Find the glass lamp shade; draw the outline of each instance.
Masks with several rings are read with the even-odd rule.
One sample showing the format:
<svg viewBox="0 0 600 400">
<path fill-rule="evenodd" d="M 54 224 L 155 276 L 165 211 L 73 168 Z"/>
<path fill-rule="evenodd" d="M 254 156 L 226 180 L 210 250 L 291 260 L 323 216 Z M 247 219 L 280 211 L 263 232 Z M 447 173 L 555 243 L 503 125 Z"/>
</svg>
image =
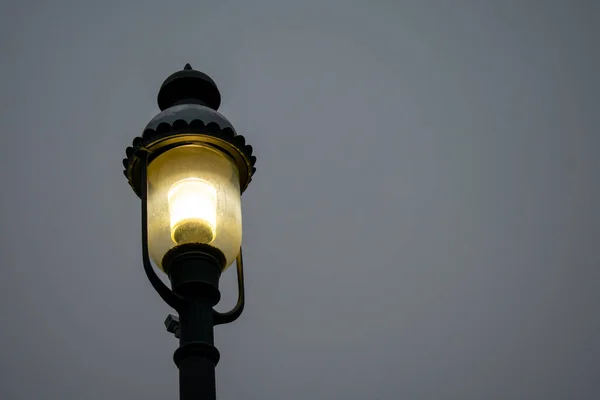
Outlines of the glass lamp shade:
<svg viewBox="0 0 600 400">
<path fill-rule="evenodd" d="M 177 245 L 193 243 L 208 244 L 220 250 L 226 258 L 225 268 L 234 261 L 240 249 L 242 238 L 241 198 L 238 168 L 229 157 L 218 150 L 206 145 L 193 144 L 172 148 L 157 156 L 148 166 L 148 245 L 151 258 L 164 271 L 162 263 L 165 254 Z"/>
</svg>

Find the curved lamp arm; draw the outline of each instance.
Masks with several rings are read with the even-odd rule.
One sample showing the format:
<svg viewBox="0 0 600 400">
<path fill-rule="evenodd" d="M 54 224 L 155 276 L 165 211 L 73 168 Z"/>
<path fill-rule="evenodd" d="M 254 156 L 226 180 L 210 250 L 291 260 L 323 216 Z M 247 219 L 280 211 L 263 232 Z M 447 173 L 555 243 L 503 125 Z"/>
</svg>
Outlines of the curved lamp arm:
<svg viewBox="0 0 600 400">
<path fill-rule="evenodd" d="M 244 308 L 245 302 L 244 276 L 243 273 L 243 263 L 242 250 L 241 247 L 239 253 L 236 259 L 237 274 L 238 284 L 238 299 L 236 304 L 232 310 L 225 313 L 220 313 L 214 310 L 214 325 L 226 324 L 235 321 L 242 313 Z"/>
<path fill-rule="evenodd" d="M 153 287 L 162 299 L 170 306 L 176 310 L 179 310 L 179 305 L 183 302 L 182 298 L 167 287 L 155 272 L 150 260 L 148 246 L 147 197 L 147 175 L 148 153 L 147 149 L 142 148 L 139 152 L 139 157 L 141 164 L 141 182 L 142 218 L 142 247 L 143 267 L 148 278 Z"/>
</svg>

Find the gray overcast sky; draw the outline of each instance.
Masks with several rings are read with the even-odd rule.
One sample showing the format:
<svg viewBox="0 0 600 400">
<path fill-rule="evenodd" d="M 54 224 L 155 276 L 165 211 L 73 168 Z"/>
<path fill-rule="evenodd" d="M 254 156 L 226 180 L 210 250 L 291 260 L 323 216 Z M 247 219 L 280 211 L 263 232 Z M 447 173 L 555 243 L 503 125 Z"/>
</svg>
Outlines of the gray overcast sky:
<svg viewBox="0 0 600 400">
<path fill-rule="evenodd" d="M 177 341 L 164 330 L 163 321 L 169 312 L 143 275 L 140 251 L 140 204 L 121 174 L 124 149 L 158 111 L 155 95 L 164 78 L 189 63 L 213 77 L 223 92 L 223 112 L 256 149 L 258 172 L 243 199 L 248 302 L 246 312 L 237 323 L 216 328 L 216 343 L 223 357 L 217 368 L 219 399 L 458 399 L 600 399 L 600 281 L 599 78 L 600 4 L 596 1 L 446 1 L 103 1 L 4 2 L 0 15 L 1 215 L 3 264 L 0 297 L 0 397 L 4 399 L 177 399 L 177 371 L 171 357 Z M 224 275 L 222 311 L 235 303 L 235 273 L 232 268 Z"/>
</svg>

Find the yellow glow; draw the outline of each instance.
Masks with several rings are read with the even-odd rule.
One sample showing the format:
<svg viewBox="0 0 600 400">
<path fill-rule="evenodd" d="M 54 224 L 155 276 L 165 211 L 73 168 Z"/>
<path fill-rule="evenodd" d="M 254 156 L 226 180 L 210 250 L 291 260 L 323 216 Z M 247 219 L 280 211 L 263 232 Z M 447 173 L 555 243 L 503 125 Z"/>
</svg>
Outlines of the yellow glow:
<svg viewBox="0 0 600 400">
<path fill-rule="evenodd" d="M 215 238 L 217 222 L 217 192 L 213 186 L 204 180 L 196 178 L 188 178 L 179 181 L 172 185 L 168 192 L 168 199 L 170 219 L 171 237 L 175 243 L 179 244 L 188 243 L 199 243 L 210 244 Z"/>
<path fill-rule="evenodd" d="M 225 255 L 226 263 L 225 268 L 233 263 L 240 249 L 242 238 L 242 223 L 239 175 L 236 165 L 229 156 L 218 150 L 209 146 L 192 144 L 175 147 L 160 154 L 148 164 L 148 240 L 150 257 L 161 268 L 165 254 L 176 246 L 191 243 L 208 244 L 218 249 Z"/>
</svg>

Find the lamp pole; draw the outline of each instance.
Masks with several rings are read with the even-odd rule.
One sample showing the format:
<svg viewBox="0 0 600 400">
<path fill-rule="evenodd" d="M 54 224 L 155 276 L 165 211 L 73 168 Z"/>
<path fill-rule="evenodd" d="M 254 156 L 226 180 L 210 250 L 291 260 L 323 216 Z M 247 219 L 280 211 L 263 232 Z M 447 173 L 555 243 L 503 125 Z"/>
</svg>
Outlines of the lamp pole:
<svg viewBox="0 0 600 400">
<path fill-rule="evenodd" d="M 167 330 L 179 338 L 179 346 L 173 355 L 179 371 L 180 400 L 216 400 L 215 368 L 221 355 L 214 345 L 214 326 L 231 322 L 238 318 L 244 307 L 243 261 L 241 251 L 241 214 L 239 201 L 232 201 L 231 193 L 243 193 L 255 171 L 252 149 L 223 116 L 216 111 L 220 103 L 220 93 L 211 78 L 187 65 L 183 70 L 171 75 L 163 84 L 158 94 L 158 104 L 162 111 L 149 122 L 141 138 L 135 138 L 132 147 L 128 147 L 123 162 L 125 175 L 142 202 L 142 250 L 144 270 L 153 287 L 168 305 L 179 314 L 179 318 L 169 314 L 165 323 Z M 238 282 L 238 300 L 236 306 L 228 313 L 219 313 L 212 308 L 220 301 L 219 280 L 222 272 L 236 259 Z M 172 286 L 170 290 L 156 274 L 150 261 L 151 257 L 168 277 Z M 154 163 L 158 165 L 149 176 Z"/>
<path fill-rule="evenodd" d="M 219 352 L 214 346 L 214 332 L 213 306 L 217 304 L 220 298 L 218 286 L 222 262 L 211 256 L 209 252 L 195 252 L 193 250 L 188 253 L 181 253 L 174 256 L 169 268 L 169 276 L 174 292 L 182 297 L 184 301 L 179 310 L 179 337 L 180 345 L 174 355 L 174 360 L 179 369 L 180 389 L 180 399 L 184 400 L 201 399 L 216 399 L 215 368 L 219 360 Z"/>
</svg>

